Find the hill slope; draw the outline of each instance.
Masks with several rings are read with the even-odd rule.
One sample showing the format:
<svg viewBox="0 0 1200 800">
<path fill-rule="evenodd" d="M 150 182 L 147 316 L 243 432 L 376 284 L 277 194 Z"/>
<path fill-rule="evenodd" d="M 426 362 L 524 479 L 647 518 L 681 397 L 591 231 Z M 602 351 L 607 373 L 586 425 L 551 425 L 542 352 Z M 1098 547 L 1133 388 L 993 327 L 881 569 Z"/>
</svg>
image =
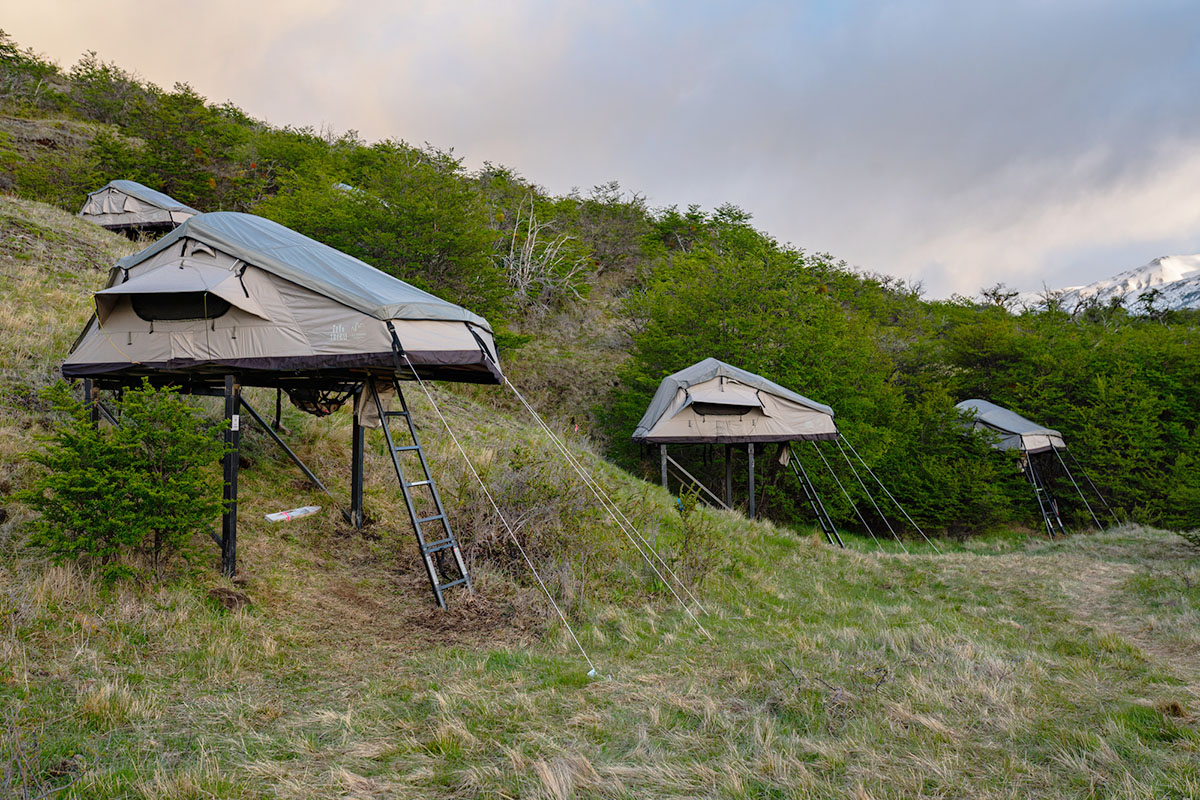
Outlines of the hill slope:
<svg viewBox="0 0 1200 800">
<path fill-rule="evenodd" d="M 1188 797 L 1200 794 L 1196 711 L 1200 704 L 1200 566 L 1176 536 L 1132 527 L 1055 543 L 1013 538 L 976 539 L 945 556 L 829 549 L 817 539 L 724 513 L 697 512 L 689 531 L 716 560 L 701 590 L 709 642 L 663 592 L 534 430 L 480 391 L 435 394 L 521 533 L 601 674 L 595 679 L 505 543 L 423 396 L 412 393 L 448 503 L 474 562 L 479 594 L 443 613 L 432 609 L 377 448 L 370 453 L 367 507 L 376 520 L 365 537 L 343 530 L 332 511 L 280 527 L 262 522 L 261 513 L 310 502 L 337 506 L 297 479 L 292 467 L 250 431 L 243 485 L 242 578 L 231 586 L 210 565 L 160 588 L 123 585 L 108 591 L 83 572 L 44 564 L 20 548 L 20 507 L 9 504 L 0 574 L 6 621 L 0 642 L 5 790 L 34 794 L 68 786 L 59 797 L 858 797 Z M 87 313 L 88 295 L 128 244 L 45 206 L 0 197 L 4 447 L 0 455 L 6 492 L 26 481 L 28 467 L 20 456 L 47 415 L 31 391 L 48 380 Z M 681 519 L 664 492 L 608 468 L 579 441 L 572 444 L 667 555 L 686 556 Z M 344 410 L 321 421 L 289 410 L 284 420 L 301 455 L 344 497 L 350 423 Z M 242 591 L 250 605 L 230 611 L 214 599 Z"/>
</svg>

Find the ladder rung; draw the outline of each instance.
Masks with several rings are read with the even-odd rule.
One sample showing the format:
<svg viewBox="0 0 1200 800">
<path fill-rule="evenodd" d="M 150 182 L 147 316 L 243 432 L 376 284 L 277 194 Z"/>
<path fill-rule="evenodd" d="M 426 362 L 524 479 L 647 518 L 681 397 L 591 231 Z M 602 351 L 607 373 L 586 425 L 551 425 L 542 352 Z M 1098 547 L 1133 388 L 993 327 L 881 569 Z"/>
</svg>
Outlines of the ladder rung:
<svg viewBox="0 0 1200 800">
<path fill-rule="evenodd" d="M 383 416 L 390 417 L 406 417 L 410 416 L 410 412 L 404 411 L 387 411 Z"/>
<path fill-rule="evenodd" d="M 423 551 L 427 554 L 438 552 L 449 548 L 455 546 L 455 541 L 451 537 L 426 544 Z"/>
<path fill-rule="evenodd" d="M 406 484 L 409 488 L 421 486 L 430 485 L 433 483 L 432 480 L 423 480 Z"/>
<path fill-rule="evenodd" d="M 394 452 L 410 451 L 419 450 L 422 448 L 418 445 L 411 445 L 407 446 L 398 446 L 393 448 Z"/>
<path fill-rule="evenodd" d="M 417 520 L 418 525 L 422 525 L 435 520 L 444 519 L 444 515 L 440 513 L 429 517 L 421 518 Z"/>
<path fill-rule="evenodd" d="M 444 591 L 446 589 L 462 584 L 467 583 L 468 579 L 466 576 L 447 583 L 440 584 L 439 588 Z"/>
</svg>

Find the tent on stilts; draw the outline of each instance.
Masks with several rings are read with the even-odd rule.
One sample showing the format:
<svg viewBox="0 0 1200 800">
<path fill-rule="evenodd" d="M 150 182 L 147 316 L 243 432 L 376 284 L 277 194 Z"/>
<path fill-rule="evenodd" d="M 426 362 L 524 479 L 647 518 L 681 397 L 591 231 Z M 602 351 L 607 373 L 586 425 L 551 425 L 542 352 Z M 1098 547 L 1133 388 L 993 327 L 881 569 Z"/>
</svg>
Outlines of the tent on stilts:
<svg viewBox="0 0 1200 800">
<path fill-rule="evenodd" d="M 110 273 L 107 287 L 95 294 L 95 311 L 61 368 L 65 377 L 83 379 L 86 399 L 93 404 L 93 419 L 101 413 L 98 390 L 117 390 L 146 380 L 188 393 L 224 396 L 226 417 L 225 502 L 221 536 L 214 535 L 227 576 L 236 571 L 238 454 L 242 411 L 247 412 L 322 491 L 326 488 L 278 436 L 282 394 L 301 410 L 321 417 L 354 400 L 349 521 L 356 529 L 364 526 L 363 483 L 365 428 L 382 430 L 435 600 L 445 607 L 444 591 L 456 586 L 472 589 L 460 548 L 450 525 L 400 384 L 407 380 L 437 380 L 496 384 L 503 380 L 487 320 L 276 223 L 250 214 L 219 212 L 193 216 L 150 247 L 119 261 Z M 243 386 L 276 388 L 276 424 L 268 424 L 242 393 Z"/>
<path fill-rule="evenodd" d="M 168 232 L 200 212 L 175 200 L 170 196 L 130 180 L 115 180 L 100 189 L 89 194 L 78 216 L 112 231 L 123 232 L 131 235 L 140 232 Z"/>
<path fill-rule="evenodd" d="M 669 477 L 673 471 L 683 484 L 693 484 L 719 508 L 733 508 L 732 454 L 736 445 L 745 445 L 748 458 L 748 517 L 755 518 L 755 445 L 778 443 L 780 464 L 791 470 L 829 543 L 845 545 L 808 471 L 792 446 L 796 442 L 809 442 L 863 526 L 877 543 L 874 532 L 820 447 L 819 442 L 834 441 L 866 497 L 897 541 L 905 547 L 850 459 L 847 448 L 884 493 L 926 540 L 930 541 L 837 428 L 832 408 L 785 388 L 761 376 L 710 357 L 664 378 L 631 438 L 646 445 L 658 444 L 662 485 L 669 490 Z M 725 497 L 719 497 L 668 453 L 669 444 L 725 444 Z"/>
<path fill-rule="evenodd" d="M 1041 426 L 1015 412 L 982 399 L 969 399 L 956 404 L 956 408 L 967 418 L 971 432 L 988 436 L 992 448 L 1003 451 L 1018 450 L 1021 454 L 1020 464 L 1023 474 L 1033 488 L 1043 523 L 1050 538 L 1068 532 L 1061 517 L 1058 499 L 1051 491 L 1047 478 L 1056 461 L 1074 488 L 1098 529 L 1102 526 L 1087 497 L 1071 472 L 1062 454 L 1066 453 L 1098 499 L 1116 522 L 1116 515 L 1068 447 L 1060 431 Z"/>
</svg>

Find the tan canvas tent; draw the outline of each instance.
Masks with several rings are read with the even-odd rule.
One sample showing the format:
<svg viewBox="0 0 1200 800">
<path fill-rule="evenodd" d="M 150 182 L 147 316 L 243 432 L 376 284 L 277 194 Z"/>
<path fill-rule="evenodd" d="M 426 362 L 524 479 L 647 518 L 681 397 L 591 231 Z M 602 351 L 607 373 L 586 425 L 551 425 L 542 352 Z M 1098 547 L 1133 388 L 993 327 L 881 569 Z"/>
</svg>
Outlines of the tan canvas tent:
<svg viewBox="0 0 1200 800">
<path fill-rule="evenodd" d="M 1015 412 L 982 399 L 968 399 L 956 404 L 970 430 L 988 437 L 990 445 L 997 450 L 1017 450 L 1021 452 L 1020 464 L 1023 474 L 1033 487 L 1044 525 L 1051 538 L 1067 532 L 1060 513 L 1059 502 L 1051 488 L 1050 477 L 1058 467 L 1075 489 L 1098 529 L 1101 524 L 1082 489 L 1072 474 L 1062 453 L 1069 457 L 1093 492 L 1116 521 L 1116 516 L 1076 458 L 1068 448 L 1060 431 L 1041 426 Z"/>
<path fill-rule="evenodd" d="M 457 585 L 471 586 L 458 543 L 451 529 L 399 381 L 414 379 L 486 383 L 502 382 L 491 327 L 485 319 L 274 222 L 248 214 L 219 212 L 193 216 L 153 245 L 116 263 L 105 288 L 95 293 L 95 311 L 62 367 L 64 377 L 83 378 L 95 419 L 102 409 L 94 391 L 137 383 L 143 378 L 194 393 L 224 395 L 226 420 L 225 507 L 220 538 L 223 571 L 232 576 L 236 566 L 237 477 L 241 411 L 246 411 L 323 492 L 325 487 L 276 433 L 283 391 L 304 411 L 323 416 L 353 397 L 350 524 L 363 526 L 364 427 L 381 428 L 437 604 L 445 606 L 443 591 Z M 242 386 L 277 387 L 275 426 L 268 425 L 241 393 Z"/>
<path fill-rule="evenodd" d="M 632 436 L 635 441 L 659 445 L 662 485 L 668 489 L 669 467 L 673 467 L 720 505 L 729 509 L 732 504 L 732 449 L 735 444 L 745 444 L 748 460 L 748 516 L 755 517 L 754 465 L 756 444 L 798 441 L 836 439 L 838 435 L 831 408 L 789 390 L 761 376 L 733 366 L 714 358 L 709 358 L 664 378 Z M 669 443 L 690 444 L 704 443 L 725 445 L 725 481 L 724 500 L 720 499 L 667 453 Z M 805 475 L 801 480 L 807 493 L 811 487 Z"/>
<path fill-rule="evenodd" d="M 837 439 L 833 410 L 757 375 L 711 357 L 664 378 L 633 434 L 633 440 L 649 443 L 737 443 Z"/>
<path fill-rule="evenodd" d="M 138 229 L 145 230 L 170 230 L 201 212 L 180 203 L 167 195 L 130 180 L 114 180 L 101 189 L 89 194 L 78 216 L 112 230 Z"/>
<path fill-rule="evenodd" d="M 810 475 L 791 443 L 808 442 L 818 459 L 817 468 L 824 467 L 868 533 L 874 538 L 871 527 L 818 445 L 822 442 L 833 442 L 865 496 L 898 541 L 899 537 L 851 462 L 843 443 L 859 461 L 869 476 L 926 541 L 930 541 L 837 428 L 832 408 L 785 388 L 761 376 L 710 357 L 664 378 L 632 436 L 635 441 L 659 445 L 662 485 L 669 489 L 670 466 L 723 508 L 732 506 L 732 458 L 734 445 L 745 444 L 748 460 L 748 516 L 755 517 L 755 444 L 779 443 L 779 464 L 790 469 L 830 544 L 845 545 Z M 721 443 L 725 445 L 725 481 L 723 501 L 667 453 L 667 444 Z"/>
<path fill-rule="evenodd" d="M 119 262 L 111 272 L 107 287 L 95 295 L 96 312 L 63 365 L 64 376 L 126 382 L 144 376 L 218 382 L 224 374 L 235 370 L 243 385 L 298 386 L 341 376 L 351 381 L 363 368 L 392 369 L 395 361 L 392 332 L 421 377 L 492 384 L 501 381 L 490 325 L 483 318 L 377 270 L 363 262 L 266 219 L 233 211 L 196 215 L 150 247 Z"/>
<path fill-rule="evenodd" d="M 970 415 L 974 430 L 993 434 L 993 448 L 1004 450 L 1018 449 L 1029 453 L 1035 453 L 1067 447 L 1060 432 L 1041 426 L 1010 410 L 981 399 L 968 399 L 955 405 L 961 412 Z"/>
</svg>

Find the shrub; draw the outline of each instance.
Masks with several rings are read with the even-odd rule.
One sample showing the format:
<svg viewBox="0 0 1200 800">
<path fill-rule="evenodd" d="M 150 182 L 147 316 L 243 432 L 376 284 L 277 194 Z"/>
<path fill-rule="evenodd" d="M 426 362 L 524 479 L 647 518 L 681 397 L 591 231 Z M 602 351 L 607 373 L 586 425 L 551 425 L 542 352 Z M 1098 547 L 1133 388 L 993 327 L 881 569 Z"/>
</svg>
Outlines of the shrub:
<svg viewBox="0 0 1200 800">
<path fill-rule="evenodd" d="M 676 507 L 681 523 L 681 534 L 677 543 L 677 555 L 673 560 L 684 581 L 689 585 L 700 586 L 718 564 L 723 550 L 717 539 L 717 533 L 710 519 L 698 511 L 700 500 L 698 488 L 681 492 Z"/>
<path fill-rule="evenodd" d="M 156 390 L 147 383 L 125 392 L 113 402 L 120 425 L 113 427 L 92 425 L 87 405 L 73 397 L 67 384 L 60 382 L 44 393 L 60 416 L 38 450 L 29 456 L 46 471 L 19 497 L 41 515 L 33 520 L 29 544 L 48 553 L 58 562 L 81 560 L 94 562 L 108 580 L 142 571 L 136 564 L 150 567 L 159 579 L 171 555 L 193 556 L 192 535 L 207 528 L 222 509 L 221 479 L 216 466 L 225 446 L 210 429 L 206 431 L 198 409 L 189 405 L 173 390 Z"/>
</svg>

